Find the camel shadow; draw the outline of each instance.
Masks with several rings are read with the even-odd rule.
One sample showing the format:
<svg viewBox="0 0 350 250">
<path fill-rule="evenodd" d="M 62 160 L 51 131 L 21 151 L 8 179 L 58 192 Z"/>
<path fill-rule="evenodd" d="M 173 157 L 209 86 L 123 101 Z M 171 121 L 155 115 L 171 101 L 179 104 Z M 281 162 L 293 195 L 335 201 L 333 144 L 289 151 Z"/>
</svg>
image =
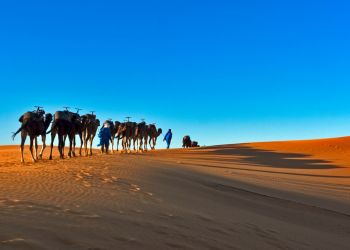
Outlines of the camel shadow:
<svg viewBox="0 0 350 250">
<path fill-rule="evenodd" d="M 216 158 L 205 158 L 208 160 L 223 161 L 235 163 L 239 163 L 245 165 L 249 165 L 269 167 L 287 169 L 330 169 L 342 168 L 333 164 L 329 161 L 319 159 L 309 158 L 312 156 L 307 154 L 295 153 L 286 153 L 254 148 L 246 145 L 238 144 L 240 145 L 233 145 L 221 146 L 208 153 L 211 155 L 216 155 Z M 226 156 L 221 158 L 217 157 L 219 155 Z"/>
</svg>

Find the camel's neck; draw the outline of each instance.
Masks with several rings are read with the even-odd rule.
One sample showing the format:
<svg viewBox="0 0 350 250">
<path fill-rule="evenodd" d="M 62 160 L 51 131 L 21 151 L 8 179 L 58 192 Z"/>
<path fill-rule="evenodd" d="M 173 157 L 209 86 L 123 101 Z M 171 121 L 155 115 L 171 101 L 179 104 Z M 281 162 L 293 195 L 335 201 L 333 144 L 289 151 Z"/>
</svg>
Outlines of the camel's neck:
<svg viewBox="0 0 350 250">
<path fill-rule="evenodd" d="M 44 125 L 45 123 L 45 132 L 47 130 L 51 122 L 51 120 L 45 120 Z"/>
</svg>

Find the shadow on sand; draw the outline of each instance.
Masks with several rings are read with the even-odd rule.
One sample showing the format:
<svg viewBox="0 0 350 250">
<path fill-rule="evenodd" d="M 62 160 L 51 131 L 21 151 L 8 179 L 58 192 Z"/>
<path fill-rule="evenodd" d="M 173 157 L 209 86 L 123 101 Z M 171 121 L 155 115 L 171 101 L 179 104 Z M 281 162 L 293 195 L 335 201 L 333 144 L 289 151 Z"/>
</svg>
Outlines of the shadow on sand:
<svg viewBox="0 0 350 250">
<path fill-rule="evenodd" d="M 218 161 L 223 162 L 229 162 L 247 165 L 261 166 L 268 167 L 290 169 L 329 169 L 342 168 L 339 166 L 337 166 L 328 161 L 317 159 L 310 158 L 311 155 L 296 153 L 285 153 L 267 150 L 259 149 L 251 147 L 241 144 L 237 145 L 228 145 L 217 147 L 213 150 L 207 153 L 206 155 L 216 155 L 216 158 L 212 157 L 198 158 L 197 159 Z M 222 157 L 217 157 L 219 155 Z M 198 149 L 199 152 L 201 149 Z"/>
</svg>

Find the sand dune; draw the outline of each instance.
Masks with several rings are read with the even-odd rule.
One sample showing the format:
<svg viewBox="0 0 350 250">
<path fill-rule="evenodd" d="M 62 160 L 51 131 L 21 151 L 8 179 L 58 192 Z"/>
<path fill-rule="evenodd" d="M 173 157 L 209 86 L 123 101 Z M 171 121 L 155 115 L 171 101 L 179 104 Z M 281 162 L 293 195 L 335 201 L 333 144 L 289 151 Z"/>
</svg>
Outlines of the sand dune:
<svg viewBox="0 0 350 250">
<path fill-rule="evenodd" d="M 44 154 L 45 159 L 35 164 L 30 163 L 20 164 L 18 146 L 0 146 L 0 249 L 282 249 L 350 249 L 350 137 L 321 140 L 224 145 L 195 149 L 160 150 L 141 154 L 98 155 L 61 160 L 56 155 L 53 161 L 47 160 L 48 150 Z M 29 153 L 25 156 L 29 163 Z"/>
</svg>

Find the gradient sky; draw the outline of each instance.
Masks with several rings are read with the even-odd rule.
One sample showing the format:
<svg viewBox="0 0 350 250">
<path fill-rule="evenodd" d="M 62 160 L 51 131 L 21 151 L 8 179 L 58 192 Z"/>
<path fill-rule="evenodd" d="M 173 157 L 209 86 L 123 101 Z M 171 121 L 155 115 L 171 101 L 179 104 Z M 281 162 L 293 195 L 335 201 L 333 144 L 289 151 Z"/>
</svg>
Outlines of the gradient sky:
<svg viewBox="0 0 350 250">
<path fill-rule="evenodd" d="M 137 121 L 144 117 L 148 123 L 155 122 L 164 129 L 172 128 L 174 132 L 174 146 L 179 146 L 182 135 L 189 134 L 202 145 L 255 141 L 330 137 L 347 135 L 350 131 L 350 28 L 349 1 L 280 1 L 276 0 L 246 1 L 86 1 L 20 1 L 12 0 L 0 2 L 0 81 L 1 87 L 0 110 L 1 133 L 0 144 L 19 143 L 19 136 L 13 143 L 10 136 L 19 126 L 18 117 L 35 105 L 44 106 L 46 111 L 53 112 L 66 106 L 83 108 L 83 112 L 95 110 L 100 119 L 123 120 L 126 115 Z"/>
</svg>

